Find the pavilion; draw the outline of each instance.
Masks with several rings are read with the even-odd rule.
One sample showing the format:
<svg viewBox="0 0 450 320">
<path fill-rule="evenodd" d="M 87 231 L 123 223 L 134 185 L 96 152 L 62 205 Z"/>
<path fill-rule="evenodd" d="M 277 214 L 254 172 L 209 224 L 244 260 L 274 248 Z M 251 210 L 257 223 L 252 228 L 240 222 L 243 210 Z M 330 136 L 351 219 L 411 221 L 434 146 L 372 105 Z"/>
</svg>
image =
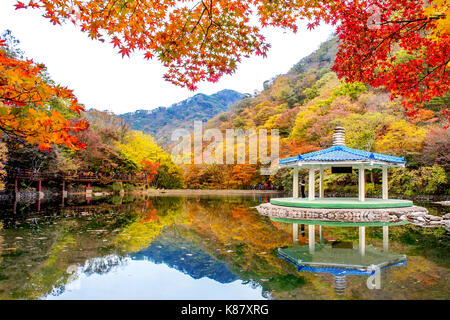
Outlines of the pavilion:
<svg viewBox="0 0 450 320">
<path fill-rule="evenodd" d="M 305 208 L 344 208 L 348 209 L 355 208 L 381 208 L 410 207 L 413 205 L 411 201 L 405 200 L 397 200 L 389 199 L 388 192 L 388 174 L 387 169 L 390 167 L 405 167 L 405 162 L 404 158 L 387 155 L 350 148 L 345 145 L 345 129 L 342 127 L 335 127 L 333 137 L 333 145 L 329 148 L 318 151 L 279 160 L 279 168 L 293 168 L 293 198 L 281 198 L 271 199 L 270 203 L 274 205 Z M 351 173 L 353 169 L 358 170 L 358 198 L 324 198 L 324 185 L 323 181 L 325 169 L 331 169 L 331 173 Z M 382 195 L 381 199 L 378 198 L 366 199 L 365 192 L 365 170 L 377 169 L 382 169 Z M 299 169 L 309 169 L 308 184 L 308 195 L 306 199 L 299 197 Z M 316 198 L 316 191 L 315 174 L 319 170 L 319 187 L 318 198 Z"/>
</svg>

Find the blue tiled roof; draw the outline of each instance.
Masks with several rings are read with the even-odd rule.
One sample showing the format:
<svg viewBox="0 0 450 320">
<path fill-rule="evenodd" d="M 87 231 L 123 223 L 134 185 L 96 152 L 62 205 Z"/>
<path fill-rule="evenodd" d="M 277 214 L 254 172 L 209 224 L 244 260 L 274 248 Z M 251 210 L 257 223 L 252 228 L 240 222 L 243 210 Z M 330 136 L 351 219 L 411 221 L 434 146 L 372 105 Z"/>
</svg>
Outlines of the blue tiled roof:
<svg viewBox="0 0 450 320">
<path fill-rule="evenodd" d="M 296 263 L 290 260 L 279 254 L 278 257 L 283 259 L 287 261 L 296 266 L 299 272 L 303 271 L 307 271 L 323 273 L 330 273 L 334 275 L 373 275 L 375 272 L 375 270 L 370 270 L 366 269 L 362 270 L 358 269 L 356 266 L 352 268 L 350 266 L 346 268 L 342 267 L 338 267 L 324 266 L 320 267 L 316 266 L 309 266 Z M 400 265 L 406 266 L 407 259 L 399 262 L 387 265 L 380 268 L 383 269 L 392 267 Z"/>
<path fill-rule="evenodd" d="M 279 162 L 281 164 L 286 163 L 295 162 L 300 159 L 299 156 L 295 156 L 295 157 L 286 158 L 284 159 L 280 159 Z"/>
<path fill-rule="evenodd" d="M 369 276 L 375 274 L 375 270 L 361 270 L 348 268 L 330 267 L 315 267 L 311 266 L 297 265 L 298 272 L 305 271 L 324 273 L 330 273 L 334 275 L 365 275 Z M 384 269 L 400 265 L 404 266 L 406 265 L 406 261 L 402 261 L 394 264 L 385 266 L 379 269 Z"/>
<path fill-rule="evenodd" d="M 334 146 L 329 148 L 322 150 L 301 155 L 300 154 L 296 157 L 292 157 L 283 159 L 280 159 L 279 163 L 284 164 L 296 162 L 325 161 L 349 161 L 372 160 L 376 160 L 394 163 L 406 163 L 403 157 L 397 157 L 355 149 L 344 146 Z"/>
</svg>

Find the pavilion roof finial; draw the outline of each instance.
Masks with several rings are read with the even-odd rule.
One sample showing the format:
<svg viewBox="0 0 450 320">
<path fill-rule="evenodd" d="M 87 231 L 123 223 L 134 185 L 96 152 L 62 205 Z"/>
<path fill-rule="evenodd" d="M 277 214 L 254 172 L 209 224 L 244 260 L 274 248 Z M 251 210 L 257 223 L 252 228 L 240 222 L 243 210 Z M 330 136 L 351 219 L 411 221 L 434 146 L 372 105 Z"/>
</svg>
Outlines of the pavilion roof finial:
<svg viewBox="0 0 450 320">
<path fill-rule="evenodd" d="M 345 130 L 343 127 L 339 126 L 338 126 L 334 129 L 333 134 L 333 146 L 345 146 Z"/>
</svg>

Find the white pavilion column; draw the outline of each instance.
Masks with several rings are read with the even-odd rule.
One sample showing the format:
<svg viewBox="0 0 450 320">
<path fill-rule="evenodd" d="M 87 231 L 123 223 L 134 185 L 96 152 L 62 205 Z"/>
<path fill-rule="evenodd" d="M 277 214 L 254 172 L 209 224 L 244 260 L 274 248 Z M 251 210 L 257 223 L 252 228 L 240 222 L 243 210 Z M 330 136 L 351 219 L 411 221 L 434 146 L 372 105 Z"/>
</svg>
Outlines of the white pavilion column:
<svg viewBox="0 0 450 320">
<path fill-rule="evenodd" d="M 309 181 L 308 196 L 308 200 L 314 200 L 315 198 L 315 170 L 312 168 L 310 168 L 309 171 Z"/>
<path fill-rule="evenodd" d="M 323 228 L 321 224 L 319 227 L 319 238 L 320 236 L 319 241 L 321 243 L 323 243 Z"/>
<path fill-rule="evenodd" d="M 365 172 L 364 165 L 365 164 L 361 164 L 358 171 L 358 190 L 359 201 L 365 201 L 365 177 L 364 170 Z"/>
<path fill-rule="evenodd" d="M 299 197 L 298 186 L 298 166 L 294 167 L 293 182 L 293 198 L 297 198 Z"/>
<path fill-rule="evenodd" d="M 315 225 L 308 225 L 308 236 L 309 252 L 312 254 L 314 252 L 315 248 Z"/>
<path fill-rule="evenodd" d="M 319 198 L 324 198 L 324 194 L 323 181 L 324 169 L 322 168 L 320 168 L 320 172 L 319 189 Z"/>
<path fill-rule="evenodd" d="M 387 167 L 382 167 L 382 199 L 388 199 L 388 180 Z"/>
<path fill-rule="evenodd" d="M 387 226 L 383 226 L 383 249 L 384 251 L 388 251 L 389 239 L 389 227 Z"/>
<path fill-rule="evenodd" d="M 359 246 L 360 254 L 362 257 L 365 256 L 365 249 L 366 245 L 365 240 L 365 228 L 364 226 L 360 226 L 359 229 Z"/>
<path fill-rule="evenodd" d="M 293 225 L 293 244 L 296 245 L 298 244 L 298 225 L 299 224 L 295 223 Z"/>
</svg>

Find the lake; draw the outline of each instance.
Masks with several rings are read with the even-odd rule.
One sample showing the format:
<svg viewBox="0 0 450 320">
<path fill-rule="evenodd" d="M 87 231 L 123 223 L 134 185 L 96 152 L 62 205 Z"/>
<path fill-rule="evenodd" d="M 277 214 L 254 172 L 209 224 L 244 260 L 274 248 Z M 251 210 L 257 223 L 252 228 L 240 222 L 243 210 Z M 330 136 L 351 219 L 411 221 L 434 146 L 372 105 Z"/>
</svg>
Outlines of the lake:
<svg viewBox="0 0 450 320">
<path fill-rule="evenodd" d="M 298 225 L 299 237 L 293 240 L 293 224 L 273 221 L 258 214 L 253 207 L 270 199 L 267 195 L 237 196 L 185 196 L 135 197 L 127 195 L 93 199 L 88 204 L 84 198 L 68 198 L 63 205 L 57 202 L 2 204 L 0 219 L 3 227 L 0 231 L 0 299 L 268 299 L 450 299 L 450 235 L 442 228 L 421 228 L 410 224 L 390 226 L 387 244 L 381 226 L 365 226 L 366 253 L 364 258 L 358 257 L 359 228 L 351 226 L 317 226 L 313 243 L 309 234 L 311 227 Z M 379 288 L 369 289 L 367 283 L 368 275 L 348 272 L 344 280 L 326 268 L 305 268 L 298 272 L 298 266 L 281 255 L 279 249 L 284 251 L 301 250 L 302 259 L 321 259 L 322 264 L 337 262 L 348 265 L 355 264 L 354 259 L 371 263 L 373 253 L 378 260 L 406 257 L 404 263 L 393 265 L 380 271 Z M 445 207 L 420 203 L 429 209 L 431 214 L 442 215 L 450 210 Z M 311 254 L 311 243 L 316 244 Z"/>
</svg>

